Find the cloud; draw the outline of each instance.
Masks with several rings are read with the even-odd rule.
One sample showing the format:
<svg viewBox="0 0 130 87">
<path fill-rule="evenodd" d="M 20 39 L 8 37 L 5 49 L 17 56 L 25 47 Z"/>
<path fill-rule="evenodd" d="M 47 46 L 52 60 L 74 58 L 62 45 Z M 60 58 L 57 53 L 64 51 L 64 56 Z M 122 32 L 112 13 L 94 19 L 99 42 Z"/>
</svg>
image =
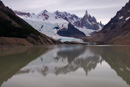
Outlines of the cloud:
<svg viewBox="0 0 130 87">
<path fill-rule="evenodd" d="M 103 21 L 105 23 L 109 21 L 110 20 L 106 20 L 112 18 L 121 7 L 125 5 L 126 2 L 128 2 L 128 0 L 3 0 L 4 4 L 10 7 L 14 10 L 17 10 L 21 11 L 30 12 L 38 13 L 45 9 L 51 12 L 53 12 L 57 10 L 62 11 L 66 11 L 71 13 L 76 14 L 81 17 L 84 15 L 86 9 L 87 10 L 88 10 L 90 14 L 94 16 L 99 20 Z"/>
</svg>

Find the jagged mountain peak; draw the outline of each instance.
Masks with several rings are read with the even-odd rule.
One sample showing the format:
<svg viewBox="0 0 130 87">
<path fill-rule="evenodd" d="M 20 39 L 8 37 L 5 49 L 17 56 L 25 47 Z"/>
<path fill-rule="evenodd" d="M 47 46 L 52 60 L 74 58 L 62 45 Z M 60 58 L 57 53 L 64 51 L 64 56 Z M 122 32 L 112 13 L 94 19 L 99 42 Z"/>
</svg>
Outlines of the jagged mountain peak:
<svg viewBox="0 0 130 87">
<path fill-rule="evenodd" d="M 87 10 L 86 9 L 85 16 L 89 16 L 89 14 Z"/>
<path fill-rule="evenodd" d="M 41 19 L 45 21 L 49 21 L 48 20 L 52 21 L 56 20 L 55 21 L 60 20 L 64 21 L 62 20 L 69 22 L 75 26 L 79 28 L 83 28 L 95 30 L 101 30 L 103 26 L 103 24 L 98 22 L 97 21 L 95 17 L 90 15 L 87 10 L 86 10 L 85 14 L 83 18 L 76 16 L 78 15 L 68 13 L 66 12 L 62 12 L 58 11 L 58 10 L 52 13 L 48 12 L 47 10 L 43 10 L 43 11 L 36 15 L 35 16 L 34 18 L 37 19 L 35 18 Z M 24 15 L 27 15 L 29 17 L 33 17 L 28 13 L 24 13 Z M 23 16 L 23 14 L 20 14 L 16 12 L 14 12 L 18 15 Z"/>
<path fill-rule="evenodd" d="M 47 13 L 49 11 L 46 10 L 44 10 L 39 13 L 36 15 L 42 15 Z"/>
<path fill-rule="evenodd" d="M 104 25 L 101 23 L 97 22 L 96 18 L 95 17 L 90 15 L 87 10 L 84 16 L 81 20 L 81 27 L 84 27 L 90 29 L 97 30 L 101 30 L 102 29 Z"/>
<path fill-rule="evenodd" d="M 46 10 L 44 10 L 44 12 L 49 12 Z"/>
<path fill-rule="evenodd" d="M 78 17 L 76 18 L 80 18 L 76 15 L 75 14 L 71 14 L 65 11 L 63 12 L 61 12 L 57 10 L 58 11 L 53 12 L 58 16 L 62 16 L 60 17 L 65 18 L 65 17 L 69 18 L 73 16 Z"/>
<path fill-rule="evenodd" d="M 84 22 L 82 22 L 83 20 L 83 18 L 76 16 L 78 15 L 67 13 L 69 12 L 62 12 L 58 11 L 58 10 L 52 13 L 45 10 L 43 10 L 43 11 L 36 15 L 32 15 L 32 13 L 30 17 L 29 16 L 27 17 L 23 17 L 23 16 L 16 13 L 16 14 L 22 18 L 26 21 L 36 29 L 42 33 L 49 35 L 47 36 L 57 35 L 70 37 L 74 37 L 78 38 L 88 36 L 90 36 L 91 33 L 101 29 L 102 27 L 100 23 L 98 23 L 95 17 L 90 15 L 89 15 L 87 11 L 86 14 L 88 14 L 88 16 L 89 17 L 84 19 Z M 72 29 L 70 29 L 70 24 L 73 25 Z M 81 26 L 82 24 L 80 23 L 84 23 L 83 24 L 83 26 Z M 72 33 L 73 32 L 75 33 Z"/>
</svg>

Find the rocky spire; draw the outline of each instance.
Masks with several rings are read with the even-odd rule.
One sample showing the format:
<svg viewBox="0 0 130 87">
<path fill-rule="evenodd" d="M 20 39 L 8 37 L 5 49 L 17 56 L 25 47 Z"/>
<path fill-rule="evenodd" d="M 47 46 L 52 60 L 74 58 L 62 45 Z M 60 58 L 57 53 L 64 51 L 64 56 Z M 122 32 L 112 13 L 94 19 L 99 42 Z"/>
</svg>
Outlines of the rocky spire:
<svg viewBox="0 0 130 87">
<path fill-rule="evenodd" d="M 102 21 L 100 21 L 100 24 L 102 24 Z"/>
<path fill-rule="evenodd" d="M 85 16 L 89 17 L 88 11 L 86 10 Z"/>
<path fill-rule="evenodd" d="M 81 26 L 82 28 L 84 25 L 84 24 L 88 18 L 89 16 L 87 9 L 86 12 L 83 18 L 82 17 Z"/>
<path fill-rule="evenodd" d="M 45 13 L 49 11 L 45 10 L 42 12 L 46 12 Z"/>
</svg>

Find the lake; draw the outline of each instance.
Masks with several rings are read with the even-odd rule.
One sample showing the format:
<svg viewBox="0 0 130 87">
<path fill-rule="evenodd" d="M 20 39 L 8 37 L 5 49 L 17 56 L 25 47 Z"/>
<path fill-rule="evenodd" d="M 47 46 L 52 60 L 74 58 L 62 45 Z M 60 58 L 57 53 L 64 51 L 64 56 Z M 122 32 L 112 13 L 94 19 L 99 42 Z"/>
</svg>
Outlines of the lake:
<svg viewBox="0 0 130 87">
<path fill-rule="evenodd" d="M 130 46 L 96 46 L 76 45 L 56 45 L 52 46 L 48 46 L 28 47 L 22 47 L 0 50 L 0 87 L 130 87 Z"/>
</svg>

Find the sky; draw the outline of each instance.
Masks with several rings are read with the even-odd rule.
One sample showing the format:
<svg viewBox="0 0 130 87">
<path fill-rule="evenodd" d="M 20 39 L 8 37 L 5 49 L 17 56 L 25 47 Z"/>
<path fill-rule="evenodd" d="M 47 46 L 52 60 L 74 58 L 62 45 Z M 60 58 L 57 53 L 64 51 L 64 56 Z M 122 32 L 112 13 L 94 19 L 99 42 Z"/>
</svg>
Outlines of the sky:
<svg viewBox="0 0 130 87">
<path fill-rule="evenodd" d="M 87 10 L 90 15 L 94 16 L 97 20 L 98 21 L 102 21 L 103 24 L 106 24 L 110 19 L 116 15 L 117 11 L 118 11 L 129 1 L 127 0 L 2 0 L 6 6 L 10 7 L 11 9 L 25 12 L 36 13 L 36 14 L 41 12 L 42 11 L 46 9 L 49 12 L 54 12 L 58 10 L 59 11 L 64 12 L 64 11 L 68 12 L 72 14 L 75 14 L 80 17 L 83 17 L 86 11 Z"/>
</svg>

